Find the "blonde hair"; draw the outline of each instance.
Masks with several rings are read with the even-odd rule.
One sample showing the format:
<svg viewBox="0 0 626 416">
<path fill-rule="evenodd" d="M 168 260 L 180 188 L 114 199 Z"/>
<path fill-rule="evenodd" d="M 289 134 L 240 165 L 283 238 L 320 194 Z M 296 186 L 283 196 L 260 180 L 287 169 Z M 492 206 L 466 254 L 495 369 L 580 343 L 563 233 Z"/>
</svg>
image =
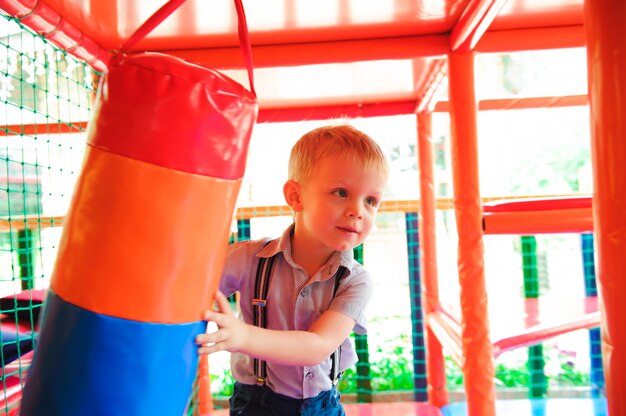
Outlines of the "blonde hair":
<svg viewBox="0 0 626 416">
<path fill-rule="evenodd" d="M 365 167 L 372 167 L 378 169 L 381 175 L 388 176 L 389 172 L 389 166 L 384 154 L 378 144 L 366 134 L 349 125 L 332 125 L 317 128 L 303 135 L 292 148 L 288 168 L 288 179 L 304 184 L 309 180 L 318 161 L 327 156 L 337 154 L 349 160 L 359 162 Z"/>
</svg>

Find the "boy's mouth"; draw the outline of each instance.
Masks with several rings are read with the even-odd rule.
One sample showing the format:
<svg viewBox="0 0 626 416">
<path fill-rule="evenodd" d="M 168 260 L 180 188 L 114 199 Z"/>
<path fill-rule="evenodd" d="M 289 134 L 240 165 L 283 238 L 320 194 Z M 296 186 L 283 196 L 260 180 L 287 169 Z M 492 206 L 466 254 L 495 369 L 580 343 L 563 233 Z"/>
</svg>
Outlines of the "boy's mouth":
<svg viewBox="0 0 626 416">
<path fill-rule="evenodd" d="M 337 228 L 342 231 L 350 233 L 358 233 L 358 232 L 355 228 L 349 227 L 344 227 L 338 226 Z"/>
</svg>

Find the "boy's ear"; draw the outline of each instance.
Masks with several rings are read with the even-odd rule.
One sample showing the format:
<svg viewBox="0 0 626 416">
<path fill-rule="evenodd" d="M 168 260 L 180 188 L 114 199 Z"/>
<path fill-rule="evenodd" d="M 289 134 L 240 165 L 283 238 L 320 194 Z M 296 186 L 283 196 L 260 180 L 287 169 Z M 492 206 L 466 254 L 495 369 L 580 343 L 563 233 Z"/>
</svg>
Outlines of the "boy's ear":
<svg viewBox="0 0 626 416">
<path fill-rule="evenodd" d="M 298 212 L 302 210 L 301 192 L 301 188 L 300 184 L 292 180 L 288 180 L 283 187 L 283 191 L 285 200 L 288 205 L 294 212 Z"/>
</svg>

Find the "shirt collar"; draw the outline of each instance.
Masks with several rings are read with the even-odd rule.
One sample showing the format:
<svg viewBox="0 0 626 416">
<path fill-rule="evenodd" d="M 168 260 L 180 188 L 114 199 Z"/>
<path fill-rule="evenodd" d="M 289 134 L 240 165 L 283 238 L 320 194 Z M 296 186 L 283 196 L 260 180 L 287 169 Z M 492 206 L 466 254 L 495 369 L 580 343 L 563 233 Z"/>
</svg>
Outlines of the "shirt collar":
<svg viewBox="0 0 626 416">
<path fill-rule="evenodd" d="M 291 224 L 278 239 L 272 240 L 267 243 L 265 247 L 260 250 L 257 256 L 262 257 L 271 257 L 280 252 L 282 252 L 285 259 L 292 267 L 298 267 L 293 260 L 291 252 L 291 239 L 295 224 Z M 326 264 L 320 269 L 321 280 L 325 280 L 333 276 L 341 265 L 347 268 L 350 274 L 352 270 L 354 256 L 352 250 L 341 251 L 337 251 L 333 254 Z"/>
</svg>

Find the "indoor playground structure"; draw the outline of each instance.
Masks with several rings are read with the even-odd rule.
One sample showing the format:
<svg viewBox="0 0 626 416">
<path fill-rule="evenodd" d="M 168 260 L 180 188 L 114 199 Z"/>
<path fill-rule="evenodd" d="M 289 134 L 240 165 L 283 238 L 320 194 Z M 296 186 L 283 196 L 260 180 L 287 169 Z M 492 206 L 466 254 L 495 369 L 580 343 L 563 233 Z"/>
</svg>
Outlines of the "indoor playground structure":
<svg viewBox="0 0 626 416">
<path fill-rule="evenodd" d="M 378 279 L 369 334 L 354 337 L 360 361 L 344 375 L 339 386 L 348 416 L 626 415 L 626 259 L 626 105 L 626 42 L 622 34 L 626 5 L 622 0 L 243 0 L 81 0 L 0 0 L 0 139 L 0 319 L 1 411 L 6 415 L 227 415 L 230 379 L 225 356 L 197 357 L 194 336 L 208 328 L 201 314 L 212 302 L 229 242 L 280 234 L 290 210 L 268 194 L 284 180 L 275 165 L 285 166 L 290 145 L 307 129 L 340 120 L 360 126 L 382 145 L 396 169 L 371 239 L 353 253 Z M 568 140 L 553 149 L 553 163 L 579 175 L 557 177 L 570 188 L 526 187 L 518 191 L 492 192 L 492 183 L 503 183 L 516 168 L 507 155 L 519 156 L 564 134 Z M 552 58 L 541 77 L 554 68 L 556 76 L 538 88 L 523 89 L 522 61 L 536 52 Z M 529 178 L 541 174 L 546 165 L 529 157 L 520 163 Z M 574 169 L 565 163 L 577 142 L 584 149 Z M 526 133 L 529 126 L 547 132 L 541 143 Z M 512 368 L 511 357 L 522 357 L 522 366 Z M 576 336 L 576 352 L 563 346 Z M 520 134 L 513 150 L 507 139 Z M 550 116 L 532 119 L 538 110 Z M 589 167 L 586 182 L 581 165 Z"/>
</svg>

